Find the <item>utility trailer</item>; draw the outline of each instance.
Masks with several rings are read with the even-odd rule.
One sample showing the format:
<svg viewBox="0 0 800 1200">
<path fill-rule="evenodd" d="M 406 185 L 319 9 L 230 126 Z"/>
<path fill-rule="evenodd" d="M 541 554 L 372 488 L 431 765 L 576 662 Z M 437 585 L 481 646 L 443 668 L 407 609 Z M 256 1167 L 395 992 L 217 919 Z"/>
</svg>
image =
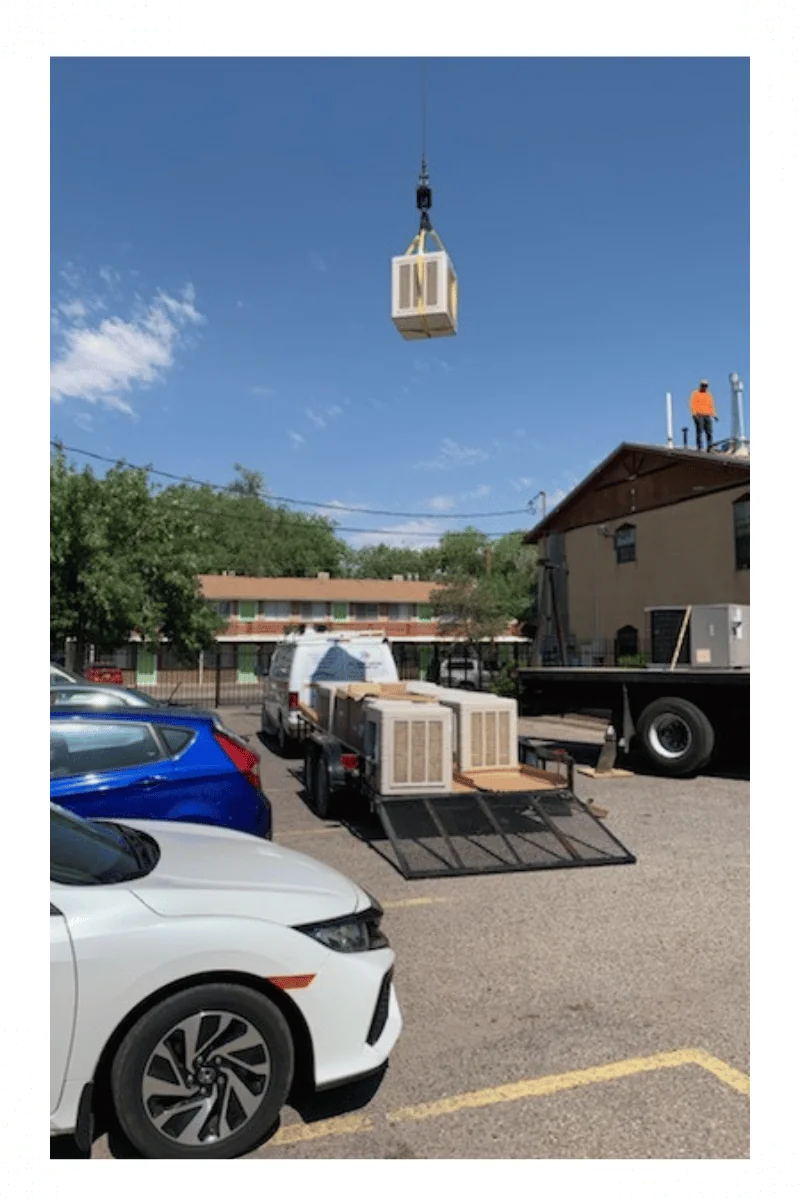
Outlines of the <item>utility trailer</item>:
<svg viewBox="0 0 800 1200">
<path fill-rule="evenodd" d="M 394 853 L 397 869 L 407 879 L 461 876 L 635 863 L 635 857 L 606 827 L 591 808 L 574 795 L 573 761 L 561 751 L 542 755 L 524 739 L 517 740 L 517 763 L 501 772 L 486 768 L 467 776 L 456 771 L 449 787 L 424 786 L 414 794 L 382 790 L 379 781 L 386 778 L 388 769 L 381 746 L 368 747 L 330 732 L 312 708 L 300 707 L 300 738 L 303 754 L 303 775 L 308 802 L 320 819 L 333 819 L 348 807 L 359 806 L 377 816 Z M 392 771 L 397 771 L 397 756 L 386 748 Z"/>
<path fill-rule="evenodd" d="M 749 746 L 749 667 L 700 668 L 688 666 L 644 668 L 576 667 L 520 668 L 517 673 L 517 694 L 521 711 L 530 716 L 560 715 L 588 712 L 608 718 L 620 747 L 629 752 L 642 754 L 654 770 L 671 777 L 683 777 L 700 771 L 721 753 L 731 748 L 740 751 Z"/>
</svg>

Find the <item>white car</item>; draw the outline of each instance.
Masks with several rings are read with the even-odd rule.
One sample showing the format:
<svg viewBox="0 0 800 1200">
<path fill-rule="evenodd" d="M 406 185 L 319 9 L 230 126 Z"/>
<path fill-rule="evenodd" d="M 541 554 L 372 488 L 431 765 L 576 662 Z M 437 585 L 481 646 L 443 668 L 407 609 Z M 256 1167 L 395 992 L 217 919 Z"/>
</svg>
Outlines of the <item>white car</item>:
<svg viewBox="0 0 800 1200">
<path fill-rule="evenodd" d="M 394 955 L 380 927 L 382 912 L 376 901 L 338 872 L 306 856 L 254 837 L 214 827 L 162 822 L 89 822 L 51 805 L 51 1135 L 72 1134 L 85 1151 L 92 1143 L 94 1113 L 105 1097 L 120 1128 L 138 1152 L 147 1158 L 231 1158 L 251 1151 L 269 1135 L 292 1088 L 324 1089 L 375 1072 L 386 1062 L 403 1024 L 393 984 Z"/>
<path fill-rule="evenodd" d="M 326 682 L 398 682 L 399 676 L 389 641 L 383 634 L 365 633 L 342 634 L 310 628 L 299 634 L 289 634 L 275 648 L 263 689 L 261 727 L 262 733 L 276 736 L 281 753 L 286 753 L 299 732 L 299 704 L 310 705 L 312 684 Z"/>
</svg>

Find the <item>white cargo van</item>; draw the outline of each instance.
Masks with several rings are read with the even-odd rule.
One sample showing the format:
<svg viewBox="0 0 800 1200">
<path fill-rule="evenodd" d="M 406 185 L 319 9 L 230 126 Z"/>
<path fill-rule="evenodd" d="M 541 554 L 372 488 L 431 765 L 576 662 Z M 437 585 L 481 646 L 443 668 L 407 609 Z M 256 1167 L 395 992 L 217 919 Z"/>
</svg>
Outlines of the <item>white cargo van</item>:
<svg viewBox="0 0 800 1200">
<path fill-rule="evenodd" d="M 357 633 L 341 634 L 307 628 L 304 632 L 287 635 L 276 647 L 263 688 L 261 725 L 263 734 L 276 736 L 282 754 L 298 732 L 298 706 L 311 704 L 311 684 L 325 682 L 397 682 L 399 677 L 388 639 L 382 634 Z"/>
</svg>

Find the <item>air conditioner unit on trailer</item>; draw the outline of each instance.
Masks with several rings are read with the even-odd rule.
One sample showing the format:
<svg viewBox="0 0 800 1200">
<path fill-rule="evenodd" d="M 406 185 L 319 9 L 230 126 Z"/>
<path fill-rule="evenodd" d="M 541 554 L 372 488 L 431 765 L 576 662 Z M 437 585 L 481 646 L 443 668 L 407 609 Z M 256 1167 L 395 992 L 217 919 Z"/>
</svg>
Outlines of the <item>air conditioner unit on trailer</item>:
<svg viewBox="0 0 800 1200">
<path fill-rule="evenodd" d="M 457 771 L 464 772 L 481 768 L 501 768 L 516 765 L 518 758 L 518 708 L 516 700 L 468 690 L 447 688 L 435 685 L 410 682 L 408 686 L 410 691 L 434 697 L 438 703 L 449 708 L 454 714 L 454 742 Z"/>
<path fill-rule="evenodd" d="M 399 700 L 366 699 L 364 703 L 365 738 L 364 748 L 373 787 L 382 795 L 406 795 L 450 792 L 453 784 L 453 749 L 452 732 L 453 720 L 451 711 L 436 703 L 423 704 Z"/>
</svg>

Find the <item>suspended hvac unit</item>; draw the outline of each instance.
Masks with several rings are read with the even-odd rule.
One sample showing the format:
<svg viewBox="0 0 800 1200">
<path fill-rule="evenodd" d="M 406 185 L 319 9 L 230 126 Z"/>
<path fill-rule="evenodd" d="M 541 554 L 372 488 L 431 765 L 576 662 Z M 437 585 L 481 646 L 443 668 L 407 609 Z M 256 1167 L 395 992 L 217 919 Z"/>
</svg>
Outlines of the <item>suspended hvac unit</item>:
<svg viewBox="0 0 800 1200">
<path fill-rule="evenodd" d="M 392 317 L 394 324 L 405 340 L 416 340 L 455 335 L 458 324 L 458 283 L 454 266 L 438 236 L 431 226 L 429 211 L 432 205 L 432 191 L 429 185 L 426 160 L 423 153 L 422 166 L 416 193 L 420 219 L 419 231 L 403 255 L 394 257 L 392 261 Z M 428 236 L 438 249 L 425 251 Z"/>
<path fill-rule="evenodd" d="M 385 796 L 443 793 L 451 792 L 453 781 L 452 712 L 437 703 L 422 704 L 399 700 L 380 700 L 366 699 L 364 703 L 364 752 L 371 784 L 378 793 Z"/>
</svg>

